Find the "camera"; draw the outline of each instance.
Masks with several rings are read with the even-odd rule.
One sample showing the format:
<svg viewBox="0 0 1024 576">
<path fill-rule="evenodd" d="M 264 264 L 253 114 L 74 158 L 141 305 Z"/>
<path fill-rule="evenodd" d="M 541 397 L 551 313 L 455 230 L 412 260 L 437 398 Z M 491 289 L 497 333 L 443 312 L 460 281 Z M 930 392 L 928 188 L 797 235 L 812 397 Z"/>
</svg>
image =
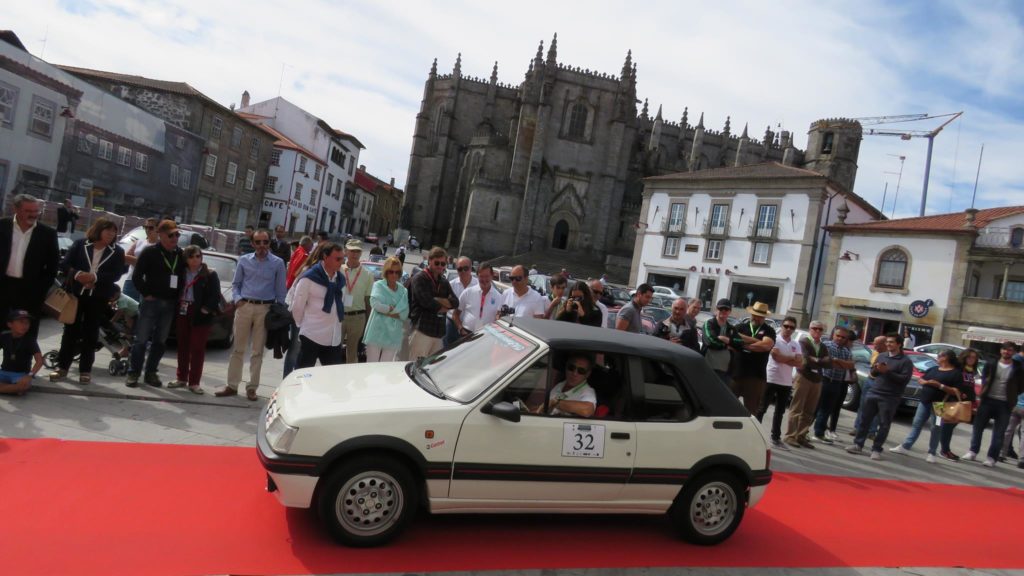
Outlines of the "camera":
<svg viewBox="0 0 1024 576">
<path fill-rule="evenodd" d="M 515 316 L 515 308 L 507 305 L 502 305 L 499 312 L 499 316 Z"/>
</svg>

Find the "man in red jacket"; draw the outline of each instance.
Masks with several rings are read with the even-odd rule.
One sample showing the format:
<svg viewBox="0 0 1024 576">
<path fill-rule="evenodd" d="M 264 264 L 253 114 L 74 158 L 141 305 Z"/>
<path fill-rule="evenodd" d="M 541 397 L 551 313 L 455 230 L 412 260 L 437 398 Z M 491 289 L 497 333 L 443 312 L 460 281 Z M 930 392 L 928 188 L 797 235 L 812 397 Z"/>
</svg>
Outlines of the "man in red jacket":
<svg viewBox="0 0 1024 576">
<path fill-rule="evenodd" d="M 297 273 L 308 256 L 313 246 L 313 240 L 309 235 L 301 237 L 298 247 L 292 255 L 287 267 L 286 280 L 286 286 L 290 289 L 296 278 Z"/>
</svg>

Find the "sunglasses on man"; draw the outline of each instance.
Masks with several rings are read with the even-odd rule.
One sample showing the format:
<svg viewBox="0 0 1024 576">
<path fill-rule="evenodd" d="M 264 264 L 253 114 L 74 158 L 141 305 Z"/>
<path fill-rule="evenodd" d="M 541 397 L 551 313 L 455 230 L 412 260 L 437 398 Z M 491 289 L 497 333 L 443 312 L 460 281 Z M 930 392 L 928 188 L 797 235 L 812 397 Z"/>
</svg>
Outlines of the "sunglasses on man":
<svg viewBox="0 0 1024 576">
<path fill-rule="evenodd" d="M 268 240 L 255 240 L 251 242 L 255 245 L 269 245 L 270 241 Z"/>
<path fill-rule="evenodd" d="M 172 238 L 179 238 L 182 234 L 178 231 L 174 231 L 172 232 L 168 232 L 167 235 L 168 236 Z"/>
<path fill-rule="evenodd" d="M 471 266 L 462 266 L 456 268 L 457 272 L 467 272 L 471 270 Z"/>
<path fill-rule="evenodd" d="M 517 276 L 510 276 L 510 280 L 514 282 L 516 282 L 520 281 L 524 279 L 524 277 L 520 275 L 515 275 Z"/>
<path fill-rule="evenodd" d="M 784 329 L 788 329 L 792 330 L 796 328 L 795 325 L 789 324 L 783 324 L 782 327 Z"/>
<path fill-rule="evenodd" d="M 580 375 L 585 375 L 589 373 L 590 369 L 587 367 L 574 364 L 567 364 L 566 369 L 568 373 L 575 372 Z"/>
</svg>

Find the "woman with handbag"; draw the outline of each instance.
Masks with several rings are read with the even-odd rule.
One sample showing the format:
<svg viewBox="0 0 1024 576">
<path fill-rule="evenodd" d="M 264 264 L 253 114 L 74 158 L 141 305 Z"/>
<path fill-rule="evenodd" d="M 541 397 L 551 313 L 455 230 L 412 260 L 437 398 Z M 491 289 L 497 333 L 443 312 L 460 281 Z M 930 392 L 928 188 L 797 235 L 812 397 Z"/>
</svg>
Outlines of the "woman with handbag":
<svg viewBox="0 0 1024 576">
<path fill-rule="evenodd" d="M 186 265 L 184 272 L 179 276 L 178 284 L 182 287 L 176 316 L 177 362 L 177 379 L 167 384 L 168 389 L 187 387 L 193 394 L 204 394 L 200 385 L 205 358 L 205 351 L 210 330 L 219 310 L 221 295 L 220 281 L 216 272 L 209 269 L 203 261 L 202 251 L 198 246 L 190 245 L 182 250 Z"/>
<path fill-rule="evenodd" d="M 943 456 L 949 459 L 951 437 L 958 421 L 955 417 L 959 414 L 960 419 L 964 417 L 963 411 L 966 407 L 966 419 L 970 419 L 970 402 L 962 405 L 973 392 L 973 384 L 965 391 L 965 381 L 958 358 L 953 350 L 944 350 L 937 355 L 938 367 L 930 368 L 919 381 L 922 385 L 921 398 L 922 403 L 927 401 L 931 407 L 935 403 L 941 403 L 944 409 L 934 412 L 930 418 L 931 428 L 928 453 L 926 457 L 927 462 L 932 463 L 936 461 L 936 454 L 941 444 Z M 924 390 L 929 390 L 931 394 L 926 394 Z"/>
<path fill-rule="evenodd" d="M 60 265 L 60 271 L 67 279 L 68 292 L 77 298 L 77 311 L 73 323 L 65 324 L 58 355 L 57 368 L 49 374 L 51 382 L 65 378 L 76 353 L 80 353 L 79 364 L 79 383 L 86 384 L 91 383 L 91 374 L 101 322 L 106 315 L 110 300 L 117 288 L 115 284 L 124 271 L 125 255 L 123 249 L 115 243 L 118 230 L 114 221 L 101 217 L 94 221 L 86 233 L 86 238 L 75 241 L 69 249 Z"/>
</svg>

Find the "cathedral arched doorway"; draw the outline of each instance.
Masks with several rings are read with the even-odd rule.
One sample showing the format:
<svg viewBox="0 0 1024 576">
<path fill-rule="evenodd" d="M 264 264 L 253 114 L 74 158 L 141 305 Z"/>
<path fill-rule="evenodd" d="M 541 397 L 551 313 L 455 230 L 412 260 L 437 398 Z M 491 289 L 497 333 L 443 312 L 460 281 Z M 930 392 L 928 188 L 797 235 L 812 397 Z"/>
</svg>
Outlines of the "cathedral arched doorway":
<svg viewBox="0 0 1024 576">
<path fill-rule="evenodd" d="M 552 239 L 552 248 L 563 250 L 568 249 L 570 228 L 568 222 L 562 218 L 555 224 Z"/>
</svg>

